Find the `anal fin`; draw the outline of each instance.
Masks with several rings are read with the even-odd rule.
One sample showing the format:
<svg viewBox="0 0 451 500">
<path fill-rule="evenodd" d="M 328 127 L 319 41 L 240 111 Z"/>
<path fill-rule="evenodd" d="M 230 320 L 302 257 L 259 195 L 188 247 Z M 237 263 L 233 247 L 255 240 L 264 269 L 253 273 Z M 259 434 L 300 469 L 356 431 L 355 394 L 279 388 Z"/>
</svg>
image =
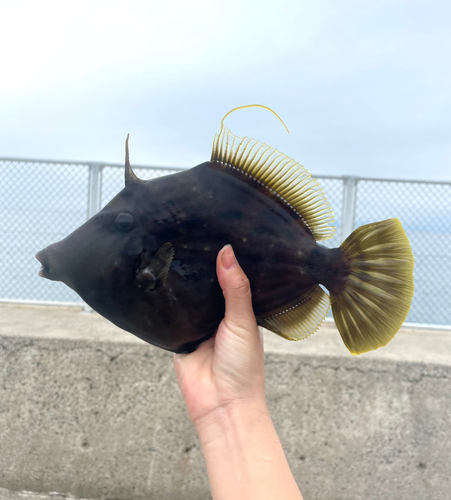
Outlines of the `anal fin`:
<svg viewBox="0 0 451 500">
<path fill-rule="evenodd" d="M 296 341 L 304 339 L 316 332 L 320 327 L 327 315 L 330 308 L 330 300 L 328 295 L 319 285 L 315 285 L 301 302 L 284 312 L 265 318 L 256 318 L 259 325 L 271 331 L 288 340 Z"/>
</svg>

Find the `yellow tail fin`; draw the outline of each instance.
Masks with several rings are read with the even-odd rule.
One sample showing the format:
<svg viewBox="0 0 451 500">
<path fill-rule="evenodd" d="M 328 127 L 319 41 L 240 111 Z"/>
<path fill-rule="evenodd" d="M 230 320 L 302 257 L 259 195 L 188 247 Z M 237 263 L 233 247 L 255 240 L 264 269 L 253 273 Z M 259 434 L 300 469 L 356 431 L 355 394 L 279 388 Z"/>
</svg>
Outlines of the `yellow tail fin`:
<svg viewBox="0 0 451 500">
<path fill-rule="evenodd" d="M 355 230 L 340 246 L 349 260 L 351 271 L 343 290 L 336 295 L 331 295 L 332 310 L 336 325 L 346 346 L 352 354 L 360 354 L 386 345 L 397 334 L 409 311 L 414 290 L 413 275 L 414 260 L 408 239 L 398 219 L 390 219 L 385 221 L 364 225 Z"/>
</svg>

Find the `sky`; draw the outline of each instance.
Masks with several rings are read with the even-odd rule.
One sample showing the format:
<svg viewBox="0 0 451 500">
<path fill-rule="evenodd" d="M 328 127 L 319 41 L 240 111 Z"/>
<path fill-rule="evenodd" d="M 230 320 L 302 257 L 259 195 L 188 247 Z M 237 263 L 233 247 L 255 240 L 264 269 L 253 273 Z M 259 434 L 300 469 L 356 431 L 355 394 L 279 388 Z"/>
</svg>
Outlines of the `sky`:
<svg viewBox="0 0 451 500">
<path fill-rule="evenodd" d="M 130 133 L 131 164 L 192 167 L 209 159 L 214 135 L 220 128 L 221 119 L 231 108 L 256 103 L 271 107 L 286 122 L 290 135 L 270 112 L 257 108 L 238 111 L 227 117 L 225 125 L 240 137 L 247 135 L 267 143 L 297 160 L 314 174 L 451 181 L 451 3 L 447 0 L 355 0 L 201 1 L 95 1 L 18 1 L 1 3 L 0 62 L 0 157 L 10 157 L 123 163 L 125 136 Z"/>
</svg>

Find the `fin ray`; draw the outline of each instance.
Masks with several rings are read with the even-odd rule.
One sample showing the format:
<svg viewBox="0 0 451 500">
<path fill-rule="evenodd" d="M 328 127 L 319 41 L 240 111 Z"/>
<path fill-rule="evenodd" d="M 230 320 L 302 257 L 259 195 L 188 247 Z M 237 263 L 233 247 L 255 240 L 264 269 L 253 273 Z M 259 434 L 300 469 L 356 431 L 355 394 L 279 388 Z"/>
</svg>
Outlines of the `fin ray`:
<svg viewBox="0 0 451 500">
<path fill-rule="evenodd" d="M 294 341 L 304 339 L 316 332 L 320 327 L 325 319 L 330 308 L 330 301 L 329 297 L 317 284 L 301 303 L 284 312 L 265 318 L 258 318 L 258 324 L 286 339 Z"/>
<path fill-rule="evenodd" d="M 315 240 L 325 240 L 334 236 L 335 228 L 329 225 L 333 220 L 332 211 L 324 193 L 315 179 L 313 179 L 306 169 L 279 151 L 263 143 L 247 137 L 239 138 L 232 134 L 229 129 L 223 127 L 214 139 L 211 160 L 236 169 L 253 178 L 268 189 L 273 192 L 300 217 L 310 230 Z"/>
<path fill-rule="evenodd" d="M 414 289 L 413 276 L 414 260 L 408 239 L 398 219 L 390 219 L 385 221 L 365 225 L 358 228 L 349 236 L 341 246 L 350 262 L 350 274 L 342 291 L 336 295 L 331 295 L 332 309 L 335 322 L 346 346 L 352 354 L 360 354 L 386 345 L 395 335 L 402 325 L 409 311 Z"/>
</svg>

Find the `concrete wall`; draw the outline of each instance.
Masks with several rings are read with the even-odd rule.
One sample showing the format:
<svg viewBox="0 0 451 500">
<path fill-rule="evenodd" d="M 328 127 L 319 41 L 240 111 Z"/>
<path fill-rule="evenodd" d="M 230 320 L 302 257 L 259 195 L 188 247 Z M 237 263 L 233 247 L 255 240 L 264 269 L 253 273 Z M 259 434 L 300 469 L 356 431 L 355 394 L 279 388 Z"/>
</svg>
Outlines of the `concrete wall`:
<svg viewBox="0 0 451 500">
<path fill-rule="evenodd" d="M 84 498 L 202 500 L 210 497 L 205 465 L 196 434 L 187 414 L 174 377 L 171 354 L 152 347 L 119 330 L 98 316 L 68 309 L 2 305 L 0 310 L 0 498 L 11 500 L 31 498 L 25 491 L 46 494 L 52 492 Z M 451 493 L 451 332 L 402 330 L 389 346 L 368 355 L 353 357 L 345 350 L 332 324 L 328 324 L 314 336 L 300 343 L 291 343 L 269 334 L 265 336 L 267 385 L 267 397 L 271 413 L 292 469 L 305 500 L 389 500 L 450 500 Z"/>
</svg>

